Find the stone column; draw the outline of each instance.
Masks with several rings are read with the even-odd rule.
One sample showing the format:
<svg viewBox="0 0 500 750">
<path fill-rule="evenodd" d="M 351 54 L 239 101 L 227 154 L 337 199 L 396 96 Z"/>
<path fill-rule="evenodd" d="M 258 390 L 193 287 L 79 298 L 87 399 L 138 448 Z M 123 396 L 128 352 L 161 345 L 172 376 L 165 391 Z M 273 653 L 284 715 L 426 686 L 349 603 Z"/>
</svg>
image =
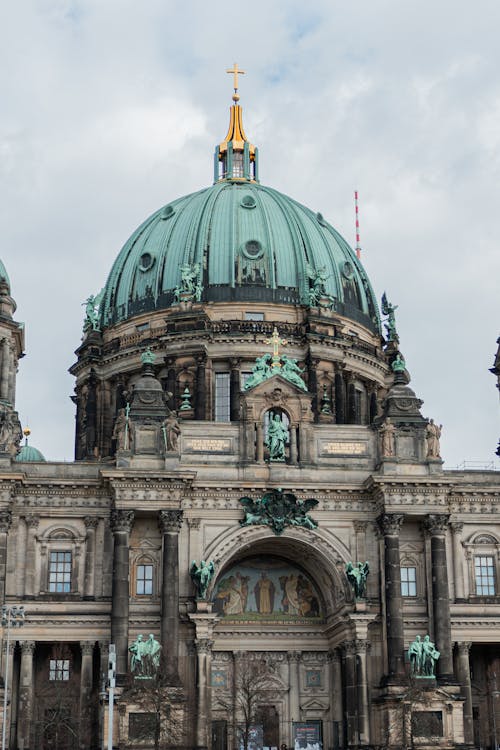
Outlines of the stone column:
<svg viewBox="0 0 500 750">
<path fill-rule="evenodd" d="M 89 747 L 91 739 L 90 733 L 91 723 L 91 697 L 93 682 L 93 655 L 94 643 L 89 641 L 80 642 L 81 650 L 80 694 L 80 749 L 85 750 Z"/>
<path fill-rule="evenodd" d="M 345 404 L 344 385 L 344 381 L 341 370 L 337 370 L 335 373 L 335 420 L 337 424 L 345 424 Z"/>
<path fill-rule="evenodd" d="M 448 526 L 448 516 L 444 514 L 430 514 L 426 521 L 426 527 L 431 537 L 431 562 L 434 635 L 437 649 L 440 653 L 440 657 L 437 663 L 437 674 L 441 681 L 453 681 L 453 667 L 451 637 L 451 624 L 446 549 L 446 533 Z"/>
<path fill-rule="evenodd" d="M 366 521 L 354 521 L 353 525 L 355 533 L 356 553 L 356 561 L 366 561 L 366 533 L 368 522 Z"/>
<path fill-rule="evenodd" d="M 358 673 L 357 677 L 358 689 L 358 715 L 359 737 L 360 744 L 365 745 L 370 744 L 370 727 L 367 674 L 367 656 L 370 646 L 369 642 L 365 640 L 356 640 L 357 661 Z"/>
<path fill-rule="evenodd" d="M 27 536 L 25 562 L 26 569 L 25 576 L 25 595 L 31 597 L 35 595 L 35 584 L 36 544 L 36 534 L 39 524 L 39 517 L 30 513 L 24 518 L 28 529 Z"/>
<path fill-rule="evenodd" d="M 300 721 L 300 671 L 301 651 L 288 651 L 289 673 L 289 715 L 291 723 Z"/>
<path fill-rule="evenodd" d="M 255 423 L 256 430 L 256 434 L 257 462 L 263 463 L 264 459 L 264 447 L 263 426 L 260 421 Z"/>
<path fill-rule="evenodd" d="M 307 384 L 309 393 L 313 396 L 311 403 L 311 408 L 316 421 L 317 414 L 319 410 L 318 398 L 317 369 L 320 360 L 308 358 L 307 364 L 308 380 Z"/>
<path fill-rule="evenodd" d="M 347 387 L 347 422 L 350 424 L 356 424 L 356 392 L 355 385 L 350 375 Z"/>
<path fill-rule="evenodd" d="M 453 565 L 454 575 L 455 597 L 456 600 L 464 600 L 464 595 L 463 556 L 463 550 L 461 542 L 461 536 L 464 524 L 461 522 L 452 522 L 450 525 L 453 537 Z"/>
<path fill-rule="evenodd" d="M 332 693 L 331 699 L 332 709 L 332 719 L 334 728 L 334 732 L 332 742 L 334 748 L 342 747 L 344 743 L 343 732 L 343 713 L 342 690 L 342 678 L 341 661 L 339 653 L 336 649 L 328 653 L 330 665 L 330 681 Z"/>
<path fill-rule="evenodd" d="M 0 510 L 0 605 L 5 602 L 6 571 L 8 534 L 12 521 L 12 512 L 9 510 Z"/>
<path fill-rule="evenodd" d="M 200 420 L 206 420 L 206 379 L 205 375 L 206 367 L 206 359 L 204 355 L 197 358 L 196 385 L 195 416 L 195 419 Z"/>
<path fill-rule="evenodd" d="M 356 671 L 356 645 L 355 641 L 351 641 L 344 644 L 345 662 L 345 698 L 346 702 L 345 709 L 347 739 L 347 746 L 358 746 L 358 705 L 357 694 Z"/>
<path fill-rule="evenodd" d="M 290 462 L 292 465 L 296 465 L 298 461 L 297 442 L 297 427 L 294 425 L 290 425 L 289 433 L 290 435 Z"/>
<path fill-rule="evenodd" d="M 8 400 L 13 407 L 15 404 L 15 390 L 17 367 L 17 363 L 14 343 L 10 341 L 9 350 L 9 369 L 8 392 Z"/>
<path fill-rule="evenodd" d="M 13 726 L 13 722 L 15 722 L 15 697 L 13 691 L 14 676 L 13 669 L 15 641 L 12 640 L 12 630 L 9 646 L 9 652 L 7 656 L 7 650 L 6 633 L 4 633 L 4 639 L 2 645 L 2 667 L 1 674 L 4 681 L 4 690 L 8 690 L 8 696 L 6 720 L 7 721 L 6 732 L 6 741 L 7 747 L 10 747 L 9 742 L 9 737 L 11 737 Z M 7 662 L 7 658 L 9 662 L 8 667 L 8 684 L 5 684 L 5 677 Z M 14 737 L 11 742 L 14 743 Z M 3 702 L 2 704 L 2 712 L 3 710 Z"/>
<path fill-rule="evenodd" d="M 9 342 L 7 338 L 3 338 L 2 341 L 2 360 L 1 371 L 0 394 L 0 398 L 4 401 L 8 401 L 9 372 Z"/>
<path fill-rule="evenodd" d="M 83 594 L 86 599 L 95 597 L 94 577 L 95 563 L 95 541 L 96 531 L 99 521 L 98 517 L 90 516 L 85 516 L 84 521 L 87 531 L 86 540 L 85 563 L 84 589 Z"/>
<path fill-rule="evenodd" d="M 405 516 L 394 514 L 384 514 L 377 519 L 384 538 L 385 565 L 384 569 L 385 577 L 385 608 L 388 658 L 388 672 L 387 677 L 389 682 L 398 682 L 405 676 L 404 661 L 404 633 L 402 607 L 400 563 L 399 540 L 399 533 Z"/>
<path fill-rule="evenodd" d="M 457 642 L 458 655 L 457 664 L 457 674 L 461 687 L 461 693 L 464 700 L 464 739 L 466 744 L 472 744 L 474 741 L 472 703 L 472 694 L 470 674 L 469 651 L 470 653 L 471 642 Z"/>
<path fill-rule="evenodd" d="M 172 394 L 168 401 L 168 406 L 174 411 L 177 407 L 176 379 L 175 359 L 169 358 L 167 361 L 167 373 L 166 386 L 167 392 Z"/>
<path fill-rule="evenodd" d="M 199 750 L 208 747 L 209 741 L 208 731 L 211 724 L 209 720 L 210 704 L 209 698 L 210 686 L 210 669 L 212 641 L 206 638 L 196 639 L 195 643 L 197 658 L 197 699 L 196 722 L 196 745 Z"/>
<path fill-rule="evenodd" d="M 161 601 L 161 643 L 164 656 L 165 654 L 167 678 L 169 684 L 175 685 L 180 683 L 178 672 L 179 608 L 179 579 L 178 536 L 182 525 L 183 515 L 183 510 L 160 510 L 159 515 L 160 528 L 163 538 L 163 559 Z"/>
<path fill-rule="evenodd" d="M 134 518 L 134 512 L 127 510 L 112 510 L 110 520 L 111 529 L 114 539 L 113 560 L 112 597 L 111 622 L 111 643 L 115 644 L 117 660 L 117 673 L 122 674 L 128 672 L 128 637 L 129 615 L 129 536 Z"/>
<path fill-rule="evenodd" d="M 25 641 L 21 643 L 21 661 L 19 691 L 19 709 L 17 727 L 17 744 L 19 750 L 28 750 L 30 747 L 31 724 L 33 712 L 33 657 L 35 649 L 35 641 Z"/>
<path fill-rule="evenodd" d="M 240 383 L 240 359 L 230 359 L 230 422 L 238 422 L 240 418 L 240 392 L 241 388 Z"/>
</svg>

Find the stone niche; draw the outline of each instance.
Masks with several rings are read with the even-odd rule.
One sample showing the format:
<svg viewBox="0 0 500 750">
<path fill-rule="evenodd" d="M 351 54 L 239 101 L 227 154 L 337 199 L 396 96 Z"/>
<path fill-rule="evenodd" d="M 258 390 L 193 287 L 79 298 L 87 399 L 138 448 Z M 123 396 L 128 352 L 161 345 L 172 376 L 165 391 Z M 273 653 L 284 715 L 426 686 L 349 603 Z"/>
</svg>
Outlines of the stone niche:
<svg viewBox="0 0 500 750">
<path fill-rule="evenodd" d="M 267 459 L 264 444 L 266 437 L 266 415 L 270 412 L 280 411 L 288 419 L 289 439 L 286 463 L 293 464 L 303 464 L 312 463 L 313 413 L 311 408 L 312 396 L 309 392 L 303 391 L 277 374 L 241 394 L 240 406 L 241 412 L 240 428 L 242 433 L 240 442 L 242 460 L 246 462 L 263 462 Z"/>
</svg>

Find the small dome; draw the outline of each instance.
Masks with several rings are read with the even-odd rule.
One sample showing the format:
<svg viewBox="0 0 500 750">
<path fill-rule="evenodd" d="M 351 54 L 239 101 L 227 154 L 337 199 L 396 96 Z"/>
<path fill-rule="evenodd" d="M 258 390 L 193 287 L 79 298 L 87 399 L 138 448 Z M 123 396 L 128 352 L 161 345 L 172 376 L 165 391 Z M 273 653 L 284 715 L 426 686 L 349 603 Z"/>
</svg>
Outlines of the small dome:
<svg viewBox="0 0 500 750">
<path fill-rule="evenodd" d="M 9 292 L 10 290 L 10 281 L 5 267 L 2 261 L 0 259 L 0 281 L 5 281 L 5 282 L 9 288 Z"/>
<path fill-rule="evenodd" d="M 104 328 L 144 312 L 168 308 L 175 303 L 175 290 L 181 286 L 181 267 L 197 268 L 202 302 L 270 302 L 288 304 L 310 304 L 311 279 L 321 273 L 326 293 L 334 300 L 334 309 L 340 314 L 357 321 L 376 332 L 381 330 L 374 293 L 362 265 L 346 241 L 323 217 L 278 191 L 249 180 L 220 180 L 210 187 L 176 200 L 156 212 L 137 229 L 122 249 L 113 266 L 105 287 L 100 310 L 101 324 Z"/>
<path fill-rule="evenodd" d="M 17 462 L 45 462 L 46 460 L 42 453 L 35 447 L 28 444 L 24 444 L 21 448 L 19 452 L 14 459 Z"/>
</svg>

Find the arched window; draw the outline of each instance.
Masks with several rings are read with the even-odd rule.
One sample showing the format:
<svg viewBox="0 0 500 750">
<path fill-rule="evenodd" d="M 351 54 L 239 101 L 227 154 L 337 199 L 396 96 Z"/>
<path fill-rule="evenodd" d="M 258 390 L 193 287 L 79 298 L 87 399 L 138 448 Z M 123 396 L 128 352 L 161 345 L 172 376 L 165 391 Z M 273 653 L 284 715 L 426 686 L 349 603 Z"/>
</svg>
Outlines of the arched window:
<svg viewBox="0 0 500 750">
<path fill-rule="evenodd" d="M 480 532 L 472 536 L 469 541 L 464 543 L 469 571 L 469 585 L 470 595 L 474 597 L 490 597 L 497 596 L 499 592 L 499 564 L 500 544 L 493 535 Z"/>
</svg>

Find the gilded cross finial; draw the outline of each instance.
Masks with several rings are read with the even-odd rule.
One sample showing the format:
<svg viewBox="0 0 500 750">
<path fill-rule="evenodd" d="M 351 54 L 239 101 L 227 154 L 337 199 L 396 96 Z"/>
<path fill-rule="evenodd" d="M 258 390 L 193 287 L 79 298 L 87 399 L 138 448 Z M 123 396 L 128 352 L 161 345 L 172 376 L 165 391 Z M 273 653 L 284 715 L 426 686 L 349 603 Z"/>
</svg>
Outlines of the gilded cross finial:
<svg viewBox="0 0 500 750">
<path fill-rule="evenodd" d="M 279 350 L 280 345 L 284 346 L 288 343 L 287 340 L 280 338 L 280 336 L 277 327 L 274 327 L 273 333 L 270 339 L 265 339 L 264 343 L 268 344 L 272 344 L 273 348 L 272 365 L 273 369 L 274 367 L 281 368 Z"/>
<path fill-rule="evenodd" d="M 245 74 L 246 71 L 240 70 L 235 62 L 232 69 L 227 69 L 225 73 L 233 74 L 233 89 L 234 87 L 233 101 L 237 102 L 239 99 L 239 95 L 237 94 L 238 88 L 238 74 Z"/>
</svg>

